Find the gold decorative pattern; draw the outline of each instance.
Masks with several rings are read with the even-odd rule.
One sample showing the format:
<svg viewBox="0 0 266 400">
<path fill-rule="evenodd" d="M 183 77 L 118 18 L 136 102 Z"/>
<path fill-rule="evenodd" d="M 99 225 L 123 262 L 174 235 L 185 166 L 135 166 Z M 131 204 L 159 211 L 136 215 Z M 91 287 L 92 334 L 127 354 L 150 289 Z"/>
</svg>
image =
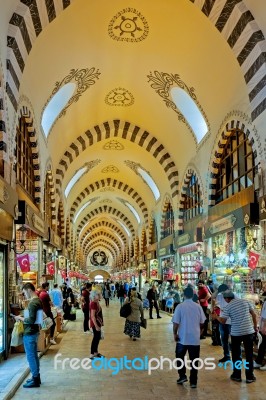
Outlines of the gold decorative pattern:
<svg viewBox="0 0 266 400">
<path fill-rule="evenodd" d="M 109 199 L 103 199 L 105 200 L 101 200 L 100 203 L 103 204 L 111 203 L 113 202 Z"/>
<path fill-rule="evenodd" d="M 104 168 L 103 168 L 101 172 L 104 173 L 118 173 L 119 171 L 119 169 L 113 165 L 110 165 L 108 166 Z"/>
<path fill-rule="evenodd" d="M 153 75 L 150 71 L 150 75 L 148 75 L 148 82 L 151 82 L 151 86 L 163 99 L 167 107 L 171 108 L 175 111 L 178 116 L 178 120 L 186 124 L 189 129 L 193 135 L 197 145 L 197 141 L 194 133 L 187 121 L 183 115 L 176 106 L 172 99 L 171 93 L 171 89 L 177 87 L 177 86 L 187 92 L 187 93 L 197 105 L 204 118 L 206 123 L 208 127 L 208 132 L 210 132 L 210 125 L 206 115 L 203 109 L 199 103 L 195 94 L 195 90 L 193 87 L 189 87 L 183 82 L 178 74 L 171 74 L 162 72 L 154 71 Z"/>
<path fill-rule="evenodd" d="M 105 187 L 101 189 L 100 192 L 104 192 L 113 191 L 111 192 L 115 191 L 115 189 L 111 187 Z"/>
<path fill-rule="evenodd" d="M 89 162 L 85 163 L 84 167 L 85 166 L 87 167 L 87 171 L 91 170 L 93 168 L 99 164 L 100 162 L 101 164 L 101 160 L 100 159 L 97 159 L 93 160 Z"/>
<path fill-rule="evenodd" d="M 110 141 L 106 143 L 103 147 L 104 150 L 124 150 L 124 146 L 119 142 L 116 140 L 110 140 Z"/>
<path fill-rule="evenodd" d="M 111 106 L 130 106 L 135 103 L 134 102 L 134 98 L 132 94 L 126 89 L 122 88 L 118 88 L 114 89 L 108 93 L 105 99 L 105 103 Z"/>
<path fill-rule="evenodd" d="M 113 40 L 131 42 L 139 42 L 145 39 L 149 32 L 149 27 L 146 19 L 142 16 L 140 12 L 133 8 L 128 7 L 117 13 L 112 19 L 109 24 L 108 29 L 108 34 Z"/>
</svg>

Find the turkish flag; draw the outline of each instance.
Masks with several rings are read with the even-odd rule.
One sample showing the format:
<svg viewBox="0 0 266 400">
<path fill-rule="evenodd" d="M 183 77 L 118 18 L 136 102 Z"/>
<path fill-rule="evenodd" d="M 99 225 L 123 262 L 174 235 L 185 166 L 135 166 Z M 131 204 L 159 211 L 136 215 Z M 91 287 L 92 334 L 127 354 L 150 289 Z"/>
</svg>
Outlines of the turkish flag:
<svg viewBox="0 0 266 400">
<path fill-rule="evenodd" d="M 25 255 L 17 256 L 16 259 L 18 264 L 19 264 L 21 271 L 21 272 L 25 273 L 30 271 L 30 266 L 29 255 L 27 254 L 23 254 Z"/>
<path fill-rule="evenodd" d="M 260 254 L 256 253 L 252 251 L 250 251 L 249 254 L 248 264 L 249 268 L 251 268 L 253 270 L 256 268 L 260 257 Z"/>
<path fill-rule="evenodd" d="M 51 262 L 50 262 L 46 264 L 47 274 L 52 275 L 56 274 L 55 273 L 55 262 L 53 261 Z"/>
<path fill-rule="evenodd" d="M 59 271 L 61 272 L 61 275 L 64 280 L 67 276 L 66 271 L 64 270 Z"/>
</svg>

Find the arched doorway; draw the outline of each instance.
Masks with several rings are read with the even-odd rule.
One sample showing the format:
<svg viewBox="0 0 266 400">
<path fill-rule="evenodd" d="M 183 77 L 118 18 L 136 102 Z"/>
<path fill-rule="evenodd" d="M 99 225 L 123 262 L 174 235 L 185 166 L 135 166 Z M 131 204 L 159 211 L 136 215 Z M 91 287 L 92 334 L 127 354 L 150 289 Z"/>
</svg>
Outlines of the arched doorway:
<svg viewBox="0 0 266 400">
<path fill-rule="evenodd" d="M 104 279 L 102 275 L 96 275 L 94 278 L 94 282 L 103 283 Z"/>
</svg>

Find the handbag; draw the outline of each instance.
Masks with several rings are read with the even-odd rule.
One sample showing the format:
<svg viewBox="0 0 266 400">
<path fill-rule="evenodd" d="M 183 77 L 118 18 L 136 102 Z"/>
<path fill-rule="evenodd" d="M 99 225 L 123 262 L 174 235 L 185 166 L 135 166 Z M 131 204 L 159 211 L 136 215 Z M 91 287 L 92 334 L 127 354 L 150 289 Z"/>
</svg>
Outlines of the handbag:
<svg viewBox="0 0 266 400">
<path fill-rule="evenodd" d="M 120 317 L 126 318 L 130 315 L 132 310 L 131 311 L 131 306 L 129 301 L 128 303 L 126 303 L 121 307 L 120 312 Z"/>
<path fill-rule="evenodd" d="M 140 326 L 141 327 L 145 329 L 147 328 L 147 320 L 148 319 L 145 318 L 141 319 Z"/>
<path fill-rule="evenodd" d="M 41 328 L 42 330 L 46 330 L 50 329 L 50 328 L 53 324 L 53 320 L 49 317 L 48 317 L 44 319 L 42 323 Z"/>
</svg>

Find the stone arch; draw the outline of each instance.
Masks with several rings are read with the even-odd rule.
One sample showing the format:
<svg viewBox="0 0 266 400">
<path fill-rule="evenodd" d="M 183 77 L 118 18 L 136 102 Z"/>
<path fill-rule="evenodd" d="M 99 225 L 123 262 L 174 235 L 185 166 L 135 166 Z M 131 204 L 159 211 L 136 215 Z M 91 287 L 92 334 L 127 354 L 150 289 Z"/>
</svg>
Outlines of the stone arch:
<svg viewBox="0 0 266 400">
<path fill-rule="evenodd" d="M 109 187 L 120 190 L 127 194 L 131 196 L 138 205 L 142 211 L 146 226 L 148 226 L 148 211 L 145 203 L 139 194 L 131 187 L 124 183 L 112 178 L 107 178 L 95 182 L 91 184 L 80 193 L 73 203 L 70 210 L 70 216 L 73 221 L 73 219 L 75 214 L 78 208 L 82 201 L 95 191 L 99 190 L 100 188 L 104 188 Z"/>
<path fill-rule="evenodd" d="M 89 247 L 86 248 L 86 251 L 88 251 L 88 253 L 94 249 L 97 248 L 99 248 L 99 246 L 103 248 L 104 248 L 110 252 L 113 258 L 113 260 L 115 260 L 117 256 L 116 255 L 114 252 L 113 248 L 112 248 L 106 244 L 101 243 L 101 240 L 97 240 L 94 244 L 92 244 L 91 248 Z M 87 259 L 87 256 L 86 257 Z"/>
<path fill-rule="evenodd" d="M 108 238 L 110 239 L 116 244 L 118 249 L 121 251 L 121 244 L 118 240 L 112 233 L 108 233 L 105 231 L 101 231 L 103 230 L 99 231 L 98 231 L 93 234 L 82 243 L 81 246 L 84 249 L 87 245 L 88 244 L 95 238 L 105 236 L 103 237 Z"/>
<path fill-rule="evenodd" d="M 88 227 L 88 229 L 84 232 L 82 236 L 79 240 L 80 243 L 82 243 L 87 234 L 92 231 L 100 227 L 105 227 L 109 228 L 113 230 L 121 237 L 126 245 L 127 239 L 122 230 L 112 223 L 107 221 L 100 221 Z"/>
<path fill-rule="evenodd" d="M 160 228 L 160 237 L 162 237 L 162 234 L 164 225 L 165 213 L 169 204 L 170 203 L 174 213 L 174 210 L 171 198 L 167 193 L 166 195 L 163 202 L 162 210 L 162 214 Z"/>
<path fill-rule="evenodd" d="M 18 125 L 20 117 L 21 118 L 25 118 L 26 123 L 31 145 L 32 157 L 32 161 L 34 168 L 34 176 L 35 182 L 34 180 L 35 189 L 34 200 L 36 204 L 40 204 L 41 202 L 41 178 L 40 163 L 39 150 L 36 132 L 35 128 L 33 124 L 33 119 L 29 110 L 26 106 L 22 106 L 19 113 L 18 112 L 17 125 Z"/>
<path fill-rule="evenodd" d="M 184 199 L 186 192 L 186 190 L 189 184 L 191 178 L 193 174 L 197 176 L 200 185 L 201 191 L 201 197 L 203 202 L 204 200 L 204 186 L 201 177 L 200 173 L 194 165 L 190 165 L 186 170 L 186 171 L 183 178 L 182 185 L 180 191 L 180 198 L 179 209 L 178 224 L 177 229 L 178 227 L 178 234 L 182 234 L 183 232 L 183 226 L 184 222 L 183 218 L 184 206 Z"/>
<path fill-rule="evenodd" d="M 110 272 L 109 274 L 108 272 L 104 270 L 98 269 L 99 270 L 94 270 L 94 271 L 89 273 L 89 278 L 90 280 L 94 280 L 94 278 L 98 275 L 102 275 L 104 280 L 107 280 L 111 278 Z"/>
<path fill-rule="evenodd" d="M 7 146 L 8 141 L 6 129 L 6 116 L 5 103 L 4 82 L 4 76 L 2 66 L 2 64 L 0 64 L 0 175 L 7 180 L 7 175 L 6 171 L 5 164 L 8 161 Z"/>
<path fill-rule="evenodd" d="M 217 178 L 218 167 L 220 163 L 224 148 L 227 142 L 232 130 L 237 129 L 241 130 L 249 140 L 251 144 L 253 152 L 255 165 L 257 167 L 260 160 L 263 155 L 262 145 L 260 139 L 259 135 L 256 129 L 251 124 L 252 122 L 242 113 L 230 113 L 225 119 L 219 131 L 214 144 L 209 166 L 209 196 L 208 205 L 211 206 L 215 205 L 215 194 Z"/>
<path fill-rule="evenodd" d="M 84 249 L 84 253 L 85 257 L 86 258 L 88 254 L 88 249 L 94 248 L 99 245 L 105 244 L 111 248 L 114 252 L 116 256 L 115 258 L 116 260 L 119 254 L 117 250 L 114 245 L 113 245 L 108 241 L 104 239 L 97 239 L 97 238 L 89 243 L 88 243 Z"/>
<path fill-rule="evenodd" d="M 99 216 L 100 213 L 113 214 L 114 215 L 123 221 L 131 233 L 133 239 L 135 236 L 134 228 L 133 226 L 129 219 L 120 211 L 112 207 L 111 207 L 104 205 L 93 210 L 85 217 L 84 217 L 82 221 L 78 226 L 77 231 L 77 236 L 85 225 L 89 220 L 95 216 Z"/>
<path fill-rule="evenodd" d="M 90 130 L 86 131 L 83 135 L 78 137 L 68 148 L 61 159 L 56 170 L 56 190 L 59 195 L 64 177 L 64 176 L 70 165 L 78 156 L 90 146 L 101 141 L 114 137 L 128 140 L 140 146 L 153 155 L 153 157 L 157 160 L 164 170 L 170 185 L 172 197 L 175 198 L 178 194 L 178 172 L 175 164 L 172 158 L 163 145 L 153 136 L 148 132 L 133 124 L 126 121 L 115 120 L 105 122 L 101 125 L 96 125 Z"/>
<path fill-rule="evenodd" d="M 48 165 L 47 169 L 46 167 L 46 172 L 45 176 L 47 176 L 49 189 L 49 194 L 51 202 L 51 208 L 52 224 L 53 226 L 56 225 L 56 205 L 55 188 L 52 170 L 51 165 Z"/>
</svg>

